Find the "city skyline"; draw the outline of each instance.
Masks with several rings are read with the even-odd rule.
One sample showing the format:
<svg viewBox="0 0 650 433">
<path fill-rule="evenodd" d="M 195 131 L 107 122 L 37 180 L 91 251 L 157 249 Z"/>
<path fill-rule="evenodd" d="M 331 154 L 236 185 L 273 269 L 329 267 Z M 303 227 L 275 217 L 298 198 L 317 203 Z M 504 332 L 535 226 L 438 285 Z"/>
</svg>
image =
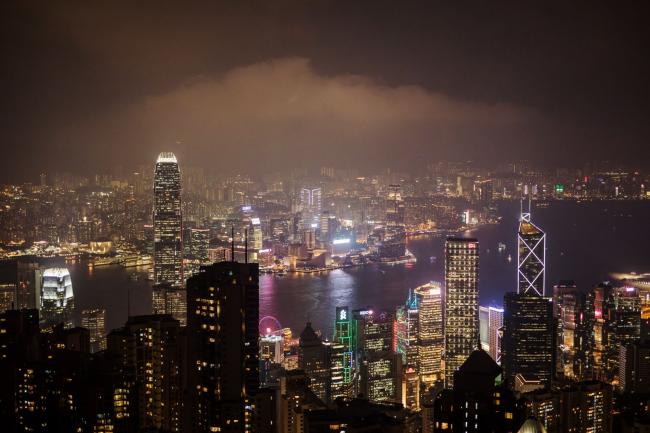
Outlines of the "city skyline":
<svg viewBox="0 0 650 433">
<path fill-rule="evenodd" d="M 10 0 L 0 7 L 2 145 L 0 171 L 0 423 L 8 433 L 380 433 L 630 433 L 650 430 L 650 152 L 649 6 L 642 4 L 529 4 L 502 2 L 472 5 L 324 0 L 216 2 L 199 6 L 172 2 L 35 4 Z"/>
</svg>

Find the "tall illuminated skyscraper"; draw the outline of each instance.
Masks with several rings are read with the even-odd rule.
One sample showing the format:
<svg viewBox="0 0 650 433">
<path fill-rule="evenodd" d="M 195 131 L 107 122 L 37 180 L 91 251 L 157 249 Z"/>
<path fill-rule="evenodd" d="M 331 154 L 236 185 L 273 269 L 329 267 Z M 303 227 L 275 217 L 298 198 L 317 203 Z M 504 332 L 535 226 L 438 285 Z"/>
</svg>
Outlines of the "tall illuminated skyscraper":
<svg viewBox="0 0 650 433">
<path fill-rule="evenodd" d="M 74 297 L 71 276 L 67 268 L 50 268 L 43 271 L 42 275 L 40 297 L 40 305 L 41 325 L 47 327 L 63 322 L 65 327 L 72 327 L 74 307 Z"/>
<path fill-rule="evenodd" d="M 549 386 L 555 371 L 555 345 L 556 327 L 554 323 L 552 301 L 545 297 L 545 233 L 531 221 L 530 204 L 529 211 L 521 213 L 518 234 L 518 280 L 517 293 L 506 293 L 504 300 L 504 317 L 502 353 L 502 362 L 509 384 L 519 390 L 525 391 L 534 388 Z"/>
<path fill-rule="evenodd" d="M 431 384 L 442 376 L 441 363 L 444 346 L 443 320 L 442 296 L 440 283 L 435 282 L 431 282 L 413 289 L 417 301 L 418 309 L 418 371 L 422 381 L 426 384 Z"/>
<path fill-rule="evenodd" d="M 181 202 L 181 177 L 178 162 L 175 155 L 170 152 L 162 152 L 157 158 L 154 175 L 154 202 L 153 217 L 154 239 L 154 285 L 168 285 L 181 288 L 183 284 L 182 261 L 182 225 Z"/>
<path fill-rule="evenodd" d="M 322 206 L 322 189 L 319 187 L 310 187 L 300 189 L 300 206 L 305 224 L 305 228 L 310 227 L 312 223 L 318 225 L 320 222 L 320 217 Z"/>
<path fill-rule="evenodd" d="M 531 221 L 530 202 L 527 213 L 522 208 L 518 233 L 518 280 L 517 293 L 531 295 L 544 296 L 545 292 L 545 251 L 546 235 L 540 228 Z"/>
<path fill-rule="evenodd" d="M 445 387 L 449 388 L 453 387 L 454 372 L 465 362 L 470 355 L 480 345 L 479 332 L 478 297 L 479 245 L 477 239 L 467 238 L 448 238 L 445 244 Z"/>
</svg>

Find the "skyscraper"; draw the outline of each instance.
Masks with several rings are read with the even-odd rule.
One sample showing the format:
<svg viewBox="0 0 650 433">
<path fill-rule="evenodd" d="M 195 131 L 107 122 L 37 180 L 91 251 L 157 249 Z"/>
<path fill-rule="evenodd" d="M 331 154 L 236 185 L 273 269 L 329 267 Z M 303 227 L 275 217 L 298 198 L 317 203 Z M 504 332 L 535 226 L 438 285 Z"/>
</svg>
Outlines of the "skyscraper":
<svg viewBox="0 0 650 433">
<path fill-rule="evenodd" d="M 547 298 L 509 292 L 504 296 L 504 308 L 502 354 L 501 359 L 509 385 L 522 390 L 549 386 L 554 372 L 554 352 L 555 328 L 553 318 L 552 302 Z"/>
<path fill-rule="evenodd" d="M 154 285 L 168 285 L 178 287 L 183 286 L 182 257 L 182 225 L 181 202 L 181 177 L 178 163 L 174 154 L 170 152 L 162 152 L 157 158 L 154 175 L 154 202 L 153 217 L 154 239 Z"/>
<path fill-rule="evenodd" d="M 431 282 L 413 289 L 417 301 L 418 309 L 418 330 L 417 334 L 418 358 L 418 371 L 423 382 L 430 385 L 442 376 L 441 366 L 442 354 L 444 349 L 443 316 L 441 284 L 436 282 Z"/>
<path fill-rule="evenodd" d="M 479 345 L 478 288 L 479 256 L 479 244 L 476 239 L 468 238 L 448 238 L 445 244 L 445 387 L 449 388 L 453 387 L 454 373 Z"/>
<path fill-rule="evenodd" d="M 488 309 L 488 329 L 489 355 L 499 364 L 501 364 L 501 337 L 500 333 L 502 332 L 504 309 L 490 306 Z"/>
<path fill-rule="evenodd" d="M 93 308 L 91 309 L 86 309 L 82 310 L 81 319 L 81 326 L 89 330 L 90 342 L 90 351 L 93 353 L 106 349 L 106 332 L 105 323 L 106 309 Z"/>
<path fill-rule="evenodd" d="M 545 250 L 546 236 L 544 232 L 531 221 L 530 202 L 528 212 L 521 212 L 518 234 L 518 280 L 517 293 L 531 295 L 544 296 L 545 292 Z"/>
<path fill-rule="evenodd" d="M 259 355 L 258 346 L 259 332 L 258 328 L 259 314 L 259 269 L 257 264 L 230 262 L 221 262 L 201 268 L 200 272 L 188 279 L 188 305 L 189 387 L 190 391 L 187 418 L 193 425 L 196 432 L 230 431 L 247 432 L 252 430 L 252 411 L 253 399 L 259 389 Z"/>
<path fill-rule="evenodd" d="M 525 390 L 549 386 L 555 370 L 555 342 L 556 328 L 553 315 L 553 306 L 551 300 L 545 297 L 545 233 L 532 222 L 530 208 L 526 213 L 522 209 L 518 233 L 518 278 L 517 293 L 506 293 L 504 300 L 503 339 L 502 344 L 502 362 L 509 384 L 519 390 Z"/>
<path fill-rule="evenodd" d="M 304 371 L 307 377 L 309 388 L 322 402 L 329 402 L 329 382 L 330 378 L 328 346 L 324 345 L 321 338 L 316 334 L 309 321 L 300 335 L 299 344 L 299 368 Z"/>
<path fill-rule="evenodd" d="M 50 268 L 44 270 L 42 274 L 40 298 L 40 307 L 41 323 L 46 326 L 51 326 L 63 322 L 65 327 L 72 327 L 72 323 L 74 308 L 74 297 L 71 277 L 67 268 Z"/>
</svg>

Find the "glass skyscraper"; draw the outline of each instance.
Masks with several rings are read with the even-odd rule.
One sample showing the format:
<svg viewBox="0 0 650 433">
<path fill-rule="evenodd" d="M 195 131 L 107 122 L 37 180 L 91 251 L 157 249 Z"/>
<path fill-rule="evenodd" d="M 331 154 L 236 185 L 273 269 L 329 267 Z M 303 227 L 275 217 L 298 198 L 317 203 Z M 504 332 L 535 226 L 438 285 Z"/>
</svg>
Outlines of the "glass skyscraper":
<svg viewBox="0 0 650 433">
<path fill-rule="evenodd" d="M 181 202 L 181 177 L 178 163 L 174 154 L 170 152 L 161 152 L 156 162 L 154 177 L 154 202 L 153 217 L 154 239 L 154 284 L 182 287 L 183 283 L 182 262 L 182 225 Z"/>
<path fill-rule="evenodd" d="M 453 388 L 453 377 L 454 373 L 480 344 L 479 331 L 478 298 L 479 244 L 476 239 L 468 238 L 448 238 L 445 245 L 445 388 Z"/>
</svg>

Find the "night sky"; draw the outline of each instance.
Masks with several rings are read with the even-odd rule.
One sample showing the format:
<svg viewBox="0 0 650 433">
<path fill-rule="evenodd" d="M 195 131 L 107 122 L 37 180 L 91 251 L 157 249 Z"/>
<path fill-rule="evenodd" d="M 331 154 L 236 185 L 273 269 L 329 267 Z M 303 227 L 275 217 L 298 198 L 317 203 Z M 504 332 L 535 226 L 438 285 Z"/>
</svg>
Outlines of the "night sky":
<svg viewBox="0 0 650 433">
<path fill-rule="evenodd" d="M 176 151 L 182 164 L 200 165 L 213 170 L 242 170 L 252 173 L 301 166 L 416 168 L 438 159 L 472 159 L 490 163 L 508 159 L 538 160 L 550 166 L 581 166 L 585 160 L 605 159 L 647 167 L 650 154 L 650 8 L 646 2 L 447 2 L 319 1 L 264 1 L 182 2 L 128 2 L 4 1 L 0 6 L 1 59 L 1 135 L 0 181 L 36 179 L 39 173 L 68 171 L 84 174 L 152 164 L 160 150 Z"/>
</svg>

